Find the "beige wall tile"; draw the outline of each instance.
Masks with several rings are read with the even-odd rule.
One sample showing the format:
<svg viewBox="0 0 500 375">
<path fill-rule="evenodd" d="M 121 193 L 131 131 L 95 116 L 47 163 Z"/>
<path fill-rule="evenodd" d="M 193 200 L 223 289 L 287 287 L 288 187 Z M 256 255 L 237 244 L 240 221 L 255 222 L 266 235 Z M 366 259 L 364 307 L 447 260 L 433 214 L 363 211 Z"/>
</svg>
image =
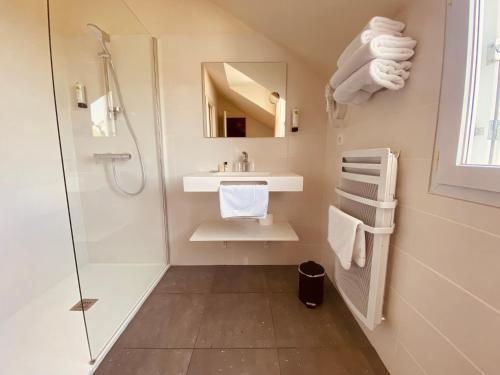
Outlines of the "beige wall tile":
<svg viewBox="0 0 500 375">
<path fill-rule="evenodd" d="M 500 309 L 500 295 L 498 291 L 500 284 L 500 273 L 498 273 L 498 265 L 500 261 L 500 237 L 476 230 L 470 227 L 406 207 L 399 207 L 397 214 L 397 230 L 392 242 L 399 248 L 405 251 L 461 286 L 497 309 Z"/>
<path fill-rule="evenodd" d="M 427 375 L 424 369 L 418 364 L 413 356 L 408 352 L 404 346 L 399 343 L 396 350 L 396 358 L 393 365 L 388 369 L 392 374 L 405 375 Z"/>
<path fill-rule="evenodd" d="M 408 305 L 402 313 L 401 331 L 399 337 L 400 342 L 415 359 L 428 375 L 477 375 L 482 373 L 476 368 L 439 333 L 426 321 Z"/>
<path fill-rule="evenodd" d="M 399 294 L 445 336 L 455 344 L 457 348 L 470 358 L 474 363 L 486 373 L 491 374 L 498 370 L 499 360 L 488 348 L 500 348 L 500 313 L 480 302 L 471 295 L 421 264 L 412 257 L 400 251 L 396 251 L 398 260 L 395 265 L 401 270 L 401 276 L 393 280 L 392 287 L 396 289 Z"/>
</svg>

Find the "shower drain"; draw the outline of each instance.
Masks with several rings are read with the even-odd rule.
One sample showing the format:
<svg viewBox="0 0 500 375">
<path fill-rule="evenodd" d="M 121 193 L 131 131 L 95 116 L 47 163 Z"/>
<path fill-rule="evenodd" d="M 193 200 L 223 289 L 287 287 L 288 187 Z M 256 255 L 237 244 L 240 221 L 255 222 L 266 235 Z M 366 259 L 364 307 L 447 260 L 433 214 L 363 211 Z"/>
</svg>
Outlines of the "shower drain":
<svg viewBox="0 0 500 375">
<path fill-rule="evenodd" d="M 98 300 L 99 299 L 82 299 L 82 300 L 78 302 L 73 306 L 71 307 L 70 311 L 86 311 L 92 307 Z"/>
</svg>

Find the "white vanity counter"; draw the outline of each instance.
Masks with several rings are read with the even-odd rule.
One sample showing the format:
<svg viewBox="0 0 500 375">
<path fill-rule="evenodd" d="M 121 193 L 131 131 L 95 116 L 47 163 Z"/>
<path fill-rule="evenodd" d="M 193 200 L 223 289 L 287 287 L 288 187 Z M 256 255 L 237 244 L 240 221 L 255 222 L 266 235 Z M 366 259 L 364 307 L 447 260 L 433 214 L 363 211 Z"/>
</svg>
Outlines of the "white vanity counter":
<svg viewBox="0 0 500 375">
<path fill-rule="evenodd" d="M 201 172 L 192 174 L 183 177 L 184 192 L 218 192 L 220 184 L 227 181 L 234 182 L 266 182 L 270 192 L 298 192 L 303 191 L 303 177 L 294 173 L 284 172 Z"/>
</svg>

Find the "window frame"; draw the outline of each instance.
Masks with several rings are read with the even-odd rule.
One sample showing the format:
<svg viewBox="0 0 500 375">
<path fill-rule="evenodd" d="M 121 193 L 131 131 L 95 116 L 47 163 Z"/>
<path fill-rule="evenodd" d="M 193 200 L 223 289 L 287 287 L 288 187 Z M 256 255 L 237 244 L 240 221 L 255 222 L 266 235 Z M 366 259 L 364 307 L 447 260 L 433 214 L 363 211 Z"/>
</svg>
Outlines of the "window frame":
<svg viewBox="0 0 500 375">
<path fill-rule="evenodd" d="M 482 43 L 479 25 L 482 18 L 484 0 L 454 0 L 448 1 L 446 17 L 445 42 L 439 111 L 430 192 L 492 205 L 500 207 L 500 166 L 465 164 L 470 138 L 469 133 L 473 127 L 469 126 L 473 119 L 474 94 L 477 87 L 477 64 L 469 64 L 471 60 L 478 61 L 475 54 L 477 43 Z M 469 16 L 474 11 L 474 17 Z"/>
</svg>

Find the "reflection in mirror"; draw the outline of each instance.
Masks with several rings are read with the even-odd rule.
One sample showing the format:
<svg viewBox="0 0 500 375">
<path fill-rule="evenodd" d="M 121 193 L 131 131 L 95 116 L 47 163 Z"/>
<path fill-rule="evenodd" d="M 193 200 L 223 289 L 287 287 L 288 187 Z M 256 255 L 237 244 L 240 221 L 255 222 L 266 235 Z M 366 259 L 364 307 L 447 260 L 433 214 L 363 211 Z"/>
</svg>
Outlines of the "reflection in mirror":
<svg viewBox="0 0 500 375">
<path fill-rule="evenodd" d="M 285 137 L 286 89 L 286 63 L 264 63 L 260 62 L 240 63 L 202 63 L 204 118 L 204 137 Z"/>
</svg>

